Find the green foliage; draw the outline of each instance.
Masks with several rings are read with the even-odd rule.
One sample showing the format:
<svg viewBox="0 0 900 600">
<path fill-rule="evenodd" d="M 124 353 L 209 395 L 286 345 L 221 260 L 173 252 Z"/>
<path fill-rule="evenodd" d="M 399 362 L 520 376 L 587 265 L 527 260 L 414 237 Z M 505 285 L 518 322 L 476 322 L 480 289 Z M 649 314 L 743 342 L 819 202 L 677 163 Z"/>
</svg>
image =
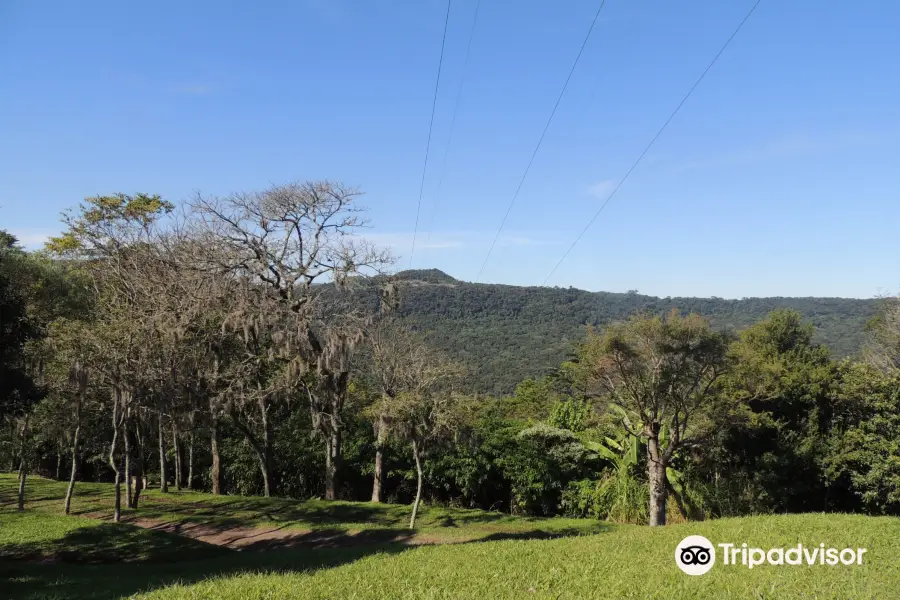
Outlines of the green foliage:
<svg viewBox="0 0 900 600">
<path fill-rule="evenodd" d="M 821 460 L 833 413 L 831 400 L 836 371 L 827 349 L 814 342 L 811 329 L 795 311 L 776 311 L 764 320 L 744 331 L 731 349 L 733 369 L 721 382 L 721 393 L 726 400 L 713 417 L 715 434 L 710 445 L 699 457 L 711 479 L 726 477 L 728 486 L 735 486 L 730 495 L 734 501 L 740 498 L 742 512 L 824 510 L 828 505 Z"/>
<path fill-rule="evenodd" d="M 559 508 L 562 492 L 569 481 L 584 473 L 594 458 L 572 431 L 543 424 L 538 424 L 520 431 L 507 443 L 507 451 L 499 458 L 498 462 L 504 474 L 510 480 L 513 499 L 512 512 L 517 513 L 548 515 L 556 514 Z"/>
<path fill-rule="evenodd" d="M 609 472 L 600 480 L 589 479 L 571 482 L 565 491 L 561 502 L 565 516 L 574 516 L 595 518 L 617 523 L 646 525 L 649 518 L 649 491 L 646 481 L 636 477 L 630 469 Z"/>
<path fill-rule="evenodd" d="M 577 433 L 586 430 L 592 411 L 592 407 L 590 403 L 584 400 L 568 399 L 561 401 L 557 401 L 551 409 L 548 421 L 549 425 L 562 429 L 566 429 Z"/>
<path fill-rule="evenodd" d="M 718 328 L 748 327 L 728 349 L 730 372 L 712 389 L 711 402 L 690 417 L 692 443 L 672 455 L 665 475 L 672 499 L 670 510 L 687 518 L 805 510 L 863 511 L 874 514 L 900 514 L 898 382 L 888 369 L 832 360 L 849 338 L 857 349 L 857 324 L 871 317 L 873 302 L 824 299 L 659 299 L 633 294 L 594 294 L 573 290 L 467 284 L 434 270 L 401 273 L 395 280 L 401 300 L 398 322 L 415 329 L 431 348 L 466 362 L 471 368 L 461 387 L 479 394 L 443 396 L 446 386 L 437 386 L 431 399 L 452 398 L 452 407 L 399 393 L 394 412 L 386 413 L 397 434 L 385 450 L 385 497 L 394 503 L 411 500 L 415 470 L 408 442 L 414 438 L 431 442 L 424 468 L 424 497 L 432 503 L 540 515 L 569 514 L 626 523 L 647 522 L 646 434 L 640 416 L 615 404 L 622 399 L 597 383 L 597 369 L 612 350 L 631 360 L 643 383 L 655 381 L 654 397 L 665 399 L 657 414 L 671 414 L 673 404 L 665 394 L 698 375 L 689 358 L 723 350 Z M 7 414 L 32 414 L 34 429 L 30 467 L 45 475 L 67 471 L 74 424 L 70 372 L 73 361 L 92 357 L 130 370 L 139 401 L 130 426 L 132 468 L 137 460 L 135 421 L 141 424 L 143 469 L 158 486 L 159 468 L 155 421 L 163 412 L 171 482 L 175 453 L 171 441 L 173 419 L 180 419 L 182 444 L 193 439 L 195 482 L 205 490 L 211 488 L 211 414 L 216 413 L 226 493 L 248 496 L 263 492 L 259 453 L 237 423 L 243 417 L 255 431 L 269 434 L 273 494 L 305 500 L 322 497 L 324 452 L 302 389 L 282 383 L 293 376 L 283 357 L 289 345 L 306 343 L 300 336 L 287 342 L 270 320 L 229 316 L 233 306 L 214 306 L 205 313 L 182 299 L 197 281 L 178 282 L 155 299 L 163 308 L 140 304 L 140 294 L 127 295 L 134 311 L 123 317 L 103 293 L 103 277 L 88 278 L 84 267 L 121 259 L 120 268 L 135 271 L 119 283 L 149 295 L 139 269 L 161 229 L 152 229 L 173 207 L 156 196 L 117 196 L 89 198 L 49 248 L 71 262 L 21 250 L 10 235 L 0 235 L 0 311 L 0 385 Z M 342 461 L 338 496 L 351 501 L 370 498 L 375 442 L 370 405 L 375 395 L 366 361 L 347 355 L 352 366 L 347 402 L 340 411 Z M 109 379 L 100 374 L 92 379 L 83 399 L 80 481 L 110 481 L 109 450 L 111 440 Z M 15 428 L 0 429 L 0 462 L 9 466 L 20 445 Z M 640 338 L 668 358 L 655 366 L 641 359 Z M 675 421 L 658 423 L 662 449 L 672 441 Z M 185 318 L 167 332 L 152 323 L 173 313 Z M 708 315 L 712 327 L 698 316 L 664 315 L 672 307 Z M 798 310 L 777 310 L 755 324 L 762 311 L 782 304 Z M 376 297 L 362 286 L 354 301 L 371 302 Z M 296 373 L 294 383 L 314 381 L 316 372 Z M 149 492 L 141 514 L 152 514 L 155 493 Z M 328 286 L 320 286 L 316 300 L 328 305 Z M 145 335 L 130 325 L 150 324 Z M 160 282 L 170 276 L 160 261 Z M 882 313 L 871 331 L 886 323 Z M 10 397 L 30 399 L 15 406 Z M 227 386 L 222 380 L 239 372 Z M 260 423 L 265 411 L 268 431 Z"/>
<path fill-rule="evenodd" d="M 470 391 L 492 394 L 510 394 L 525 378 L 542 376 L 565 360 L 575 344 L 584 339 L 587 326 L 601 327 L 611 322 L 626 319 L 635 312 L 662 315 L 675 308 L 685 313 L 695 312 L 708 318 L 715 329 L 742 330 L 778 308 L 795 309 L 816 328 L 815 341 L 830 347 L 836 356 L 852 356 L 858 353 L 865 339 L 864 325 L 875 313 L 877 301 L 834 298 L 748 298 L 737 300 L 710 298 L 661 298 L 637 294 L 593 292 L 568 288 L 523 287 L 462 282 L 444 274 L 420 277 L 409 271 L 399 274 L 400 314 L 404 321 L 426 335 L 428 341 L 452 357 L 474 367 L 469 381 Z"/>
<path fill-rule="evenodd" d="M 896 373 L 886 374 L 862 364 L 844 363 L 842 367 L 840 401 L 835 412 L 836 434 L 828 439 L 829 446 L 824 462 L 826 476 L 831 486 L 839 491 L 843 488 L 861 503 L 864 510 L 871 514 L 900 514 L 900 378 Z"/>
<path fill-rule="evenodd" d="M 29 301 L 27 290 L 30 279 L 28 257 L 17 245 L 16 239 L 0 229 L 0 294 L 0 419 L 9 414 L 20 414 L 33 399 L 34 385 L 25 365 L 25 344 L 36 335 L 36 324 L 29 317 Z"/>
<path fill-rule="evenodd" d="M 506 399 L 506 415 L 511 418 L 522 420 L 544 420 L 548 417 L 552 408 L 563 400 L 563 395 L 554 378 L 547 376 L 538 379 L 528 378 L 518 384 L 513 395 Z"/>
<path fill-rule="evenodd" d="M 87 197 L 74 213 L 70 211 L 65 214 L 63 219 L 69 229 L 59 236 L 50 238 L 46 245 L 47 250 L 56 255 L 68 255 L 82 251 L 91 252 L 98 246 L 115 244 L 121 239 L 112 234 L 113 230 L 125 227 L 145 228 L 174 210 L 174 205 L 158 196 L 140 193 L 133 195 L 119 193 L 109 196 Z"/>
</svg>

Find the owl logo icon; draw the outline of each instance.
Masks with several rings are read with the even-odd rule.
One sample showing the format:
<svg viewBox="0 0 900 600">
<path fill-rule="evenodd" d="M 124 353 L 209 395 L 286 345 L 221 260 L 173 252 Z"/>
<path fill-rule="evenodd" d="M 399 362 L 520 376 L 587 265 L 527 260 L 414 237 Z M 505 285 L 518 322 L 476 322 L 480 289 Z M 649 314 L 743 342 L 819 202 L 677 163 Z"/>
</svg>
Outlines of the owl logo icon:
<svg viewBox="0 0 900 600">
<path fill-rule="evenodd" d="M 675 549 L 675 561 L 677 566 L 685 573 L 691 575 L 701 575 L 706 573 L 712 568 L 715 563 L 715 552 L 714 545 L 706 537 L 695 535 L 691 535 L 682 540 Z"/>
</svg>

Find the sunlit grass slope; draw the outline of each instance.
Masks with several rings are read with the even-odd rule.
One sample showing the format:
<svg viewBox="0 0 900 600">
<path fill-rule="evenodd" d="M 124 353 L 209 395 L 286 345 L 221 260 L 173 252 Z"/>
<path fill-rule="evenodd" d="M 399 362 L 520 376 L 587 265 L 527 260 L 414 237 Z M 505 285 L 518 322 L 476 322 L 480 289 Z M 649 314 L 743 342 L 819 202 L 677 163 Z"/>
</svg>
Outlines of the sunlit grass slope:
<svg viewBox="0 0 900 600">
<path fill-rule="evenodd" d="M 654 529 L 636 526 L 613 526 L 593 521 L 523 519 L 478 511 L 429 508 L 423 518 L 425 537 L 462 544 L 415 546 L 393 541 L 324 547 L 292 546 L 253 552 L 216 547 L 181 536 L 79 517 L 60 516 L 63 484 L 37 479 L 31 481 L 27 513 L 18 516 L 14 504 L 15 476 L 0 476 L 0 598 L 100 599 L 133 597 L 160 599 L 193 598 L 253 599 L 300 598 L 322 599 L 517 598 L 566 599 L 587 598 L 726 599 L 737 598 L 900 599 L 900 518 L 821 514 L 764 516 L 691 523 Z M 280 525 L 309 530 L 349 531 L 404 529 L 409 507 L 348 503 L 303 502 L 152 492 L 140 514 L 151 518 L 199 520 L 221 526 Z M 864 564 L 852 566 L 763 566 L 752 569 L 717 564 L 709 574 L 693 578 L 682 573 L 674 564 L 674 549 L 689 534 L 704 535 L 715 543 L 743 543 L 762 548 L 804 546 L 867 547 Z M 109 484 L 80 485 L 76 511 L 94 515 L 111 507 Z M 555 539 L 535 539 L 551 534 L 589 534 Z"/>
<path fill-rule="evenodd" d="M 377 599 L 497 598 L 574 599 L 580 598 L 727 599 L 900 599 L 900 519 L 843 515 L 798 515 L 729 519 L 655 529 L 632 526 L 617 528 L 592 536 L 551 540 L 509 541 L 415 548 L 396 555 L 376 554 L 341 566 L 312 572 L 235 574 L 188 585 L 175 585 L 139 596 L 146 599 L 205 598 L 240 599 L 284 598 Z M 865 562 L 859 566 L 763 566 L 752 569 L 717 564 L 708 574 L 693 577 L 683 574 L 674 564 L 674 550 L 680 540 L 690 534 L 703 535 L 715 543 L 737 542 L 765 548 L 810 545 L 868 548 Z"/>
</svg>

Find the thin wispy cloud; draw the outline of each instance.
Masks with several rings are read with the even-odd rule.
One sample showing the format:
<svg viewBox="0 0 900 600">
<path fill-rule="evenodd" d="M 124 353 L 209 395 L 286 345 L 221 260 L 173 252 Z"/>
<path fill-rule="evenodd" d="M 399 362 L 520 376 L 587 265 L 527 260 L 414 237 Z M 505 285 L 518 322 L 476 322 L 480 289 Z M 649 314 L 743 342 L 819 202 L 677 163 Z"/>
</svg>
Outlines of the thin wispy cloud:
<svg viewBox="0 0 900 600">
<path fill-rule="evenodd" d="M 675 173 L 701 169 L 748 164 L 773 160 L 782 160 L 812 156 L 863 146 L 878 144 L 882 141 L 882 136 L 873 133 L 853 131 L 849 131 L 826 135 L 813 135 L 806 133 L 794 133 L 780 137 L 765 144 L 714 157 L 685 162 L 675 166 L 670 170 Z"/>
<path fill-rule="evenodd" d="M 16 237 L 20 245 L 29 250 L 36 250 L 42 248 L 45 243 L 51 236 L 58 235 L 59 232 L 46 229 L 13 229 L 8 232 Z"/>
<path fill-rule="evenodd" d="M 212 93 L 213 89 L 211 85 L 200 83 L 174 86 L 171 90 L 178 94 L 194 96 L 204 96 Z"/>
<path fill-rule="evenodd" d="M 589 186 L 587 192 L 592 196 L 598 199 L 605 200 L 615 188 L 617 182 L 612 179 L 606 179 Z"/>
</svg>

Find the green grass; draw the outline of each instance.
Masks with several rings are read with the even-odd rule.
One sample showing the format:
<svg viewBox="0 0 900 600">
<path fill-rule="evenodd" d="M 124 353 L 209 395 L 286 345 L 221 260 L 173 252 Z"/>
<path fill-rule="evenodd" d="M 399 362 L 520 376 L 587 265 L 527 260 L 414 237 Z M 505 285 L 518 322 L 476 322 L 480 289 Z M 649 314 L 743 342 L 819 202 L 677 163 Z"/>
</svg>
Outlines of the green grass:
<svg viewBox="0 0 900 600">
<path fill-rule="evenodd" d="M 12 481 L 0 478 L 0 597 L 14 599 L 137 598 L 167 600 L 182 598 L 260 599 L 297 598 L 346 600 L 512 598 L 559 599 L 593 598 L 716 599 L 890 599 L 900 597 L 900 519 L 832 514 L 783 515 L 727 519 L 657 528 L 606 525 L 588 521 L 598 534 L 554 539 L 528 539 L 538 532 L 569 532 L 568 520 L 521 520 L 506 516 L 491 522 L 492 513 L 433 509 L 426 527 L 437 531 L 449 516 L 455 519 L 459 540 L 472 528 L 472 539 L 466 543 L 412 547 L 396 543 L 378 543 L 332 548 L 297 547 L 262 552 L 234 551 L 208 547 L 188 538 L 156 532 L 134 533 L 134 527 L 58 516 L 53 483 L 36 479 L 30 512 L 16 516 L 3 498 Z M 214 499 L 207 495 L 173 495 L 180 512 L 168 513 L 203 518 L 222 518 L 264 524 L 271 518 L 308 528 L 398 527 L 408 508 L 336 502 L 329 517 L 330 504 L 254 499 Z M 731 542 L 766 548 L 804 546 L 867 547 L 864 564 L 857 566 L 723 566 L 720 555 L 711 573 L 697 577 L 686 576 L 674 565 L 674 550 L 679 541 L 690 534 L 704 535 L 715 543 Z M 103 562 L 133 560 L 114 564 L 36 564 L 22 560 L 4 561 L 4 552 L 19 559 L 29 556 L 22 547 L 38 547 L 43 558 L 67 548 L 77 556 L 92 546 L 102 549 L 93 557 Z M 89 511 L 108 501 L 107 486 L 85 486 L 85 491 L 97 490 Z M 208 504 L 192 512 L 180 506 L 194 499 Z M 504 531 L 493 538 L 484 528 L 492 524 Z M 333 523 L 327 519 L 347 515 L 348 523 Z M 252 506 L 226 504 L 238 500 L 252 502 Z M 150 500 L 147 508 L 155 511 L 156 501 Z"/>
<path fill-rule="evenodd" d="M 838 515 L 793 515 L 724 520 L 654 529 L 632 526 L 622 527 L 594 536 L 553 540 L 512 541 L 418 548 L 395 555 L 373 555 L 342 566 L 305 573 L 228 575 L 197 583 L 164 588 L 138 597 L 148 599 L 199 598 L 242 599 L 283 598 L 383 599 L 474 598 L 514 599 L 638 598 L 671 599 L 675 598 L 742 599 L 800 598 L 833 599 L 884 599 L 900 597 L 900 522 L 896 519 Z M 680 572 L 674 564 L 674 548 L 688 534 L 704 535 L 715 543 L 729 541 L 767 548 L 824 542 L 835 547 L 867 547 L 866 561 L 860 566 L 766 566 L 753 568 L 717 565 L 708 574 L 693 578 Z"/>
<path fill-rule="evenodd" d="M 192 539 L 128 525 L 110 523 L 74 516 L 51 515 L 42 513 L 27 512 L 23 513 L 0 513 L 0 559 L 8 561 L 83 563 L 138 562 L 165 562 L 189 557 L 193 560 L 220 556 L 228 552 L 226 549 L 197 541 Z"/>
<path fill-rule="evenodd" d="M 578 519 L 514 517 L 503 513 L 432 506 L 422 506 L 414 533 L 407 528 L 411 507 L 406 505 L 310 500 L 301 502 L 287 499 L 214 495 L 182 491 L 163 494 L 153 489 L 142 492 L 139 510 L 122 509 L 124 521 L 134 517 L 167 523 L 200 524 L 223 530 L 235 527 L 272 527 L 309 532 L 311 541 L 325 536 L 346 538 L 344 542 L 405 538 L 409 541 L 436 543 L 494 538 L 510 535 L 525 535 L 532 537 L 587 534 L 603 530 L 605 525 L 597 521 Z M 78 483 L 72 505 L 72 514 L 104 518 L 111 516 L 113 503 L 113 489 L 110 484 Z M 29 476 L 25 503 L 28 509 L 43 513 L 60 514 L 66 483 Z M 15 474 L 0 474 L 0 513 L 14 509 L 17 483 Z"/>
</svg>

